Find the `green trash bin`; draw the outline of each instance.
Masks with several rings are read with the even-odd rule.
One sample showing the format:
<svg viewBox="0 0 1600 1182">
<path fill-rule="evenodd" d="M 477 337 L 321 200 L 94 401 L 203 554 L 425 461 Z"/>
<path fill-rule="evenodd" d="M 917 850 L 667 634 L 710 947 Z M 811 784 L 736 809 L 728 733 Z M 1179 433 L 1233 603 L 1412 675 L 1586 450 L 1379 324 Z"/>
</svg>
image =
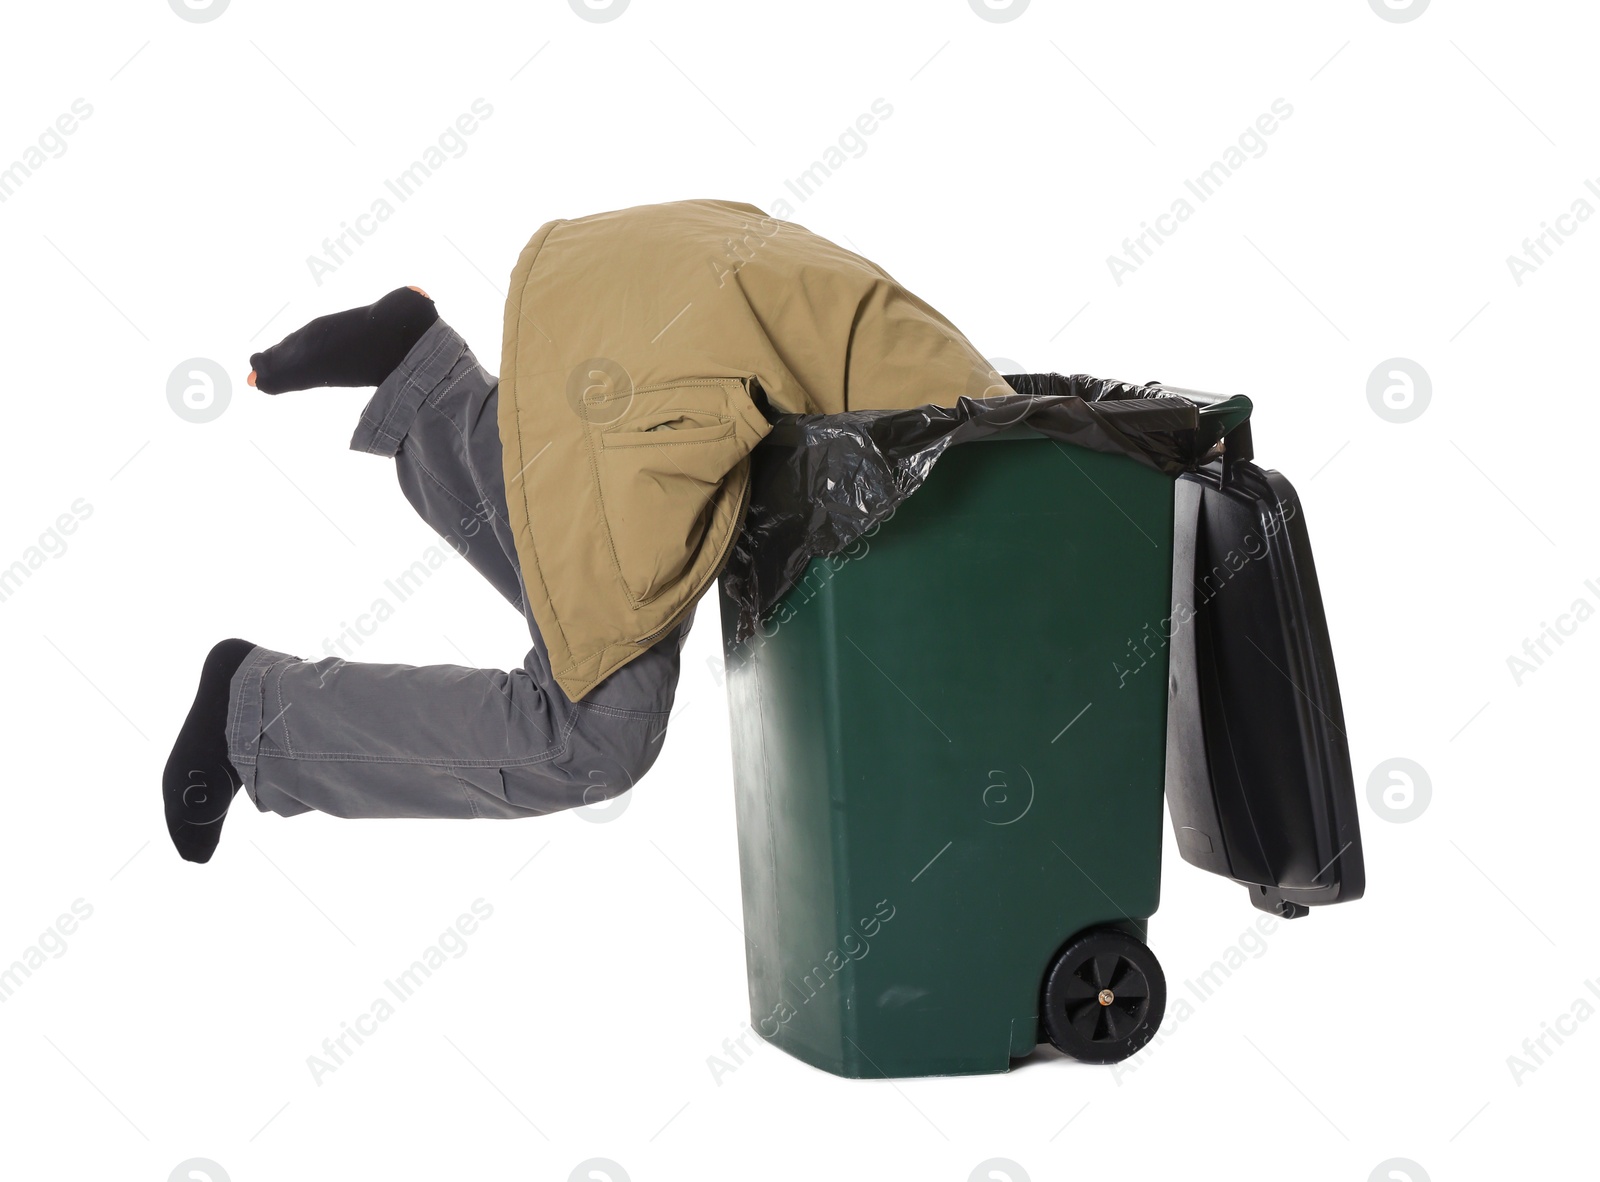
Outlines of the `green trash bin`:
<svg viewBox="0 0 1600 1182">
<path fill-rule="evenodd" d="M 810 1064 L 850 1078 L 1000 1072 L 1044 1038 L 1040 1006 L 1047 974 L 1072 937 L 1092 933 L 1073 989 L 1118 985 L 1123 993 L 1085 1021 L 1115 1050 L 1118 1023 L 1155 1028 L 1164 987 L 1141 939 L 1158 902 L 1166 731 L 1164 657 L 1139 648 L 1151 627 L 1170 614 L 1175 481 L 1124 456 L 1103 454 L 1016 429 L 948 450 L 919 491 L 873 534 L 834 558 L 817 559 L 750 640 L 732 644 L 733 604 L 723 601 L 752 1024 L 765 1039 Z"/>
<path fill-rule="evenodd" d="M 770 513 L 747 534 L 783 554 L 808 529 L 827 539 L 856 536 L 838 523 L 868 520 L 859 484 L 870 467 L 874 498 L 899 510 L 849 547 L 813 561 L 768 611 L 750 572 L 777 568 L 749 554 L 722 599 L 752 1026 L 771 1043 L 818 1068 L 853 1078 L 1000 1072 L 1044 1040 L 1090 1063 L 1123 1060 L 1152 1038 L 1164 1012 L 1166 981 L 1144 938 L 1159 897 L 1163 793 L 1184 861 L 1245 885 L 1254 906 L 1289 919 L 1363 894 L 1364 864 L 1337 678 L 1303 512 L 1288 480 L 1251 462 L 1250 401 L 1154 385 L 1104 411 L 1123 441 L 1172 430 L 1173 397 L 1185 400 L 1192 432 L 1181 463 L 1159 471 L 1126 455 L 1064 441 L 1084 418 L 1048 394 L 1097 387 L 1096 379 L 1015 376 L 1029 394 L 885 428 L 868 443 L 862 424 L 840 421 L 788 434 L 788 445 L 836 450 L 786 453 L 768 469 L 789 479 L 783 531 Z M 1042 391 L 1041 434 L 1022 425 L 946 448 L 936 435 L 972 415 L 1013 423 Z M 902 450 L 885 466 L 875 450 L 881 437 Z"/>
</svg>

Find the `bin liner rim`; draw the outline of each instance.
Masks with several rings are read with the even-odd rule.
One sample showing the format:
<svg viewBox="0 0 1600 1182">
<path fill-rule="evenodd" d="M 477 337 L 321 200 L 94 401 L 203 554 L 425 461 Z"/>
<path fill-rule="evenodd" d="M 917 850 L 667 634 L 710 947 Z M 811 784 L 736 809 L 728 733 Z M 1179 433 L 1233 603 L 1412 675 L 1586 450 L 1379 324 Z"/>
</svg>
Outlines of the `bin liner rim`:
<svg viewBox="0 0 1600 1182">
<path fill-rule="evenodd" d="M 1204 403 L 1153 383 L 1139 384 L 1087 376 L 1049 373 L 1004 375 L 1006 392 L 992 397 L 961 397 L 952 405 L 927 405 L 901 410 L 860 410 L 834 414 L 768 414 L 773 430 L 751 453 L 750 501 L 743 526 L 721 574 L 722 588 L 737 612 L 729 643 L 746 641 L 815 558 L 839 554 L 888 517 L 921 486 L 946 449 L 1021 425 L 1054 440 L 1106 453 L 1119 454 L 1172 477 L 1199 466 L 1214 442 L 1201 427 L 1199 409 Z"/>
</svg>

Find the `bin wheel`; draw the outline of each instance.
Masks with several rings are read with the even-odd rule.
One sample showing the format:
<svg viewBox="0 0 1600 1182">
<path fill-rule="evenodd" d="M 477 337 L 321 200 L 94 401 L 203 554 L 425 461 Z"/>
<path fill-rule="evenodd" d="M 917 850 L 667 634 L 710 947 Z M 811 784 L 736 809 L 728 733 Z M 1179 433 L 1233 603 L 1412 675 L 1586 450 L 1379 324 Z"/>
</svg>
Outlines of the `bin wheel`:
<svg viewBox="0 0 1600 1182">
<path fill-rule="evenodd" d="M 1052 963 L 1044 988 L 1044 1025 L 1049 1039 L 1061 1052 L 1082 1061 L 1103 1064 L 1118 1062 L 1132 1056 L 1153 1038 L 1165 1011 L 1166 989 L 1164 974 L 1155 956 L 1143 942 L 1120 929 L 1102 928 L 1082 932 L 1070 940 Z"/>
</svg>

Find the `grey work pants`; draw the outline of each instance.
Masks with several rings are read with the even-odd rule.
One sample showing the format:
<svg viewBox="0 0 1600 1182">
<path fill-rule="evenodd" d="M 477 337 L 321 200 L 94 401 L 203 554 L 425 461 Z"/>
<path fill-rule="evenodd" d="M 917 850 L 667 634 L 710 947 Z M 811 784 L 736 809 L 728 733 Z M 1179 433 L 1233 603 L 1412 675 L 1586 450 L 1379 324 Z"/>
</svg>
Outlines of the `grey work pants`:
<svg viewBox="0 0 1600 1182">
<path fill-rule="evenodd" d="M 415 667 L 352 662 L 336 657 L 311 661 L 257 646 L 230 682 L 228 756 L 257 808 L 287 816 L 315 810 L 343 817 L 507 818 L 537 815 L 605 800 L 629 789 L 652 764 L 659 750 L 673 698 L 688 620 L 574 705 L 554 682 L 545 645 L 528 610 L 508 521 L 497 416 L 497 380 L 483 370 L 460 336 L 440 320 L 431 327 L 366 405 L 351 448 L 394 458 L 402 490 L 419 514 L 526 617 L 533 641 L 522 668 L 508 672 L 452 666 Z"/>
</svg>

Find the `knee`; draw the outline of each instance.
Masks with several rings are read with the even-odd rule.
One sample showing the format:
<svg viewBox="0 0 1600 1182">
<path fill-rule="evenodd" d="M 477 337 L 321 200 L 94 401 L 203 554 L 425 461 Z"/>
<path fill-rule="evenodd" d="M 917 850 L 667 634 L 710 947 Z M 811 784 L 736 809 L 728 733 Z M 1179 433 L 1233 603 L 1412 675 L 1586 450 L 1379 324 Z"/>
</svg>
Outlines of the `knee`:
<svg viewBox="0 0 1600 1182">
<path fill-rule="evenodd" d="M 661 747 L 667 717 L 641 714 L 623 715 L 587 710 L 569 732 L 564 749 L 555 760 L 525 768 L 503 768 L 507 799 L 515 806 L 541 812 L 552 812 L 603 804 L 630 791 L 653 766 Z"/>
<path fill-rule="evenodd" d="M 592 714 L 587 721 L 595 723 L 581 739 L 577 732 L 585 728 L 574 728 L 576 771 L 581 768 L 580 805 L 599 804 L 631 790 L 652 767 L 661 749 L 666 719 L 649 716 L 624 717 Z"/>
<path fill-rule="evenodd" d="M 637 734 L 632 733 L 620 740 L 614 742 L 602 763 L 602 773 L 594 778 L 596 782 L 605 781 L 606 787 L 594 790 L 610 794 L 598 798 L 606 799 L 631 789 L 647 774 L 654 764 L 662 746 L 662 727 L 656 723 L 637 727 Z"/>
</svg>

